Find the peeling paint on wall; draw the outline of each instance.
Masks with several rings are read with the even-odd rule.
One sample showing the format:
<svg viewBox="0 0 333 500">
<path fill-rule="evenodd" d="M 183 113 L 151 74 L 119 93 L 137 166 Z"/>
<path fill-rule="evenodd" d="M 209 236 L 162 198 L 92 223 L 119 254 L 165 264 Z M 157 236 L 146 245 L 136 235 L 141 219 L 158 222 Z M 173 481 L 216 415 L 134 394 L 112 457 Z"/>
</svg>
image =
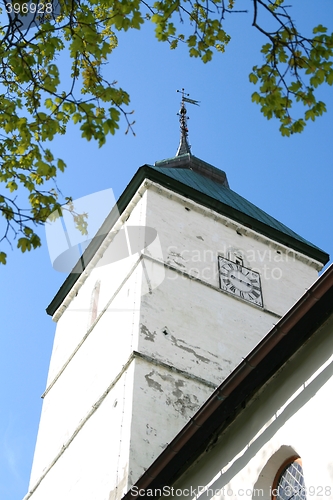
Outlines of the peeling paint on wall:
<svg viewBox="0 0 333 500">
<path fill-rule="evenodd" d="M 195 348 L 200 348 L 197 346 L 187 347 L 185 341 L 180 339 L 177 339 L 175 336 L 171 335 L 172 344 L 179 348 L 191 353 L 199 360 L 205 363 L 209 363 L 210 360 L 207 358 L 198 354 L 194 349 Z"/>
<path fill-rule="evenodd" d="M 149 374 L 145 375 L 145 378 L 147 382 L 149 387 L 153 388 L 161 392 L 163 392 L 161 384 L 157 382 L 151 377 L 155 372 L 153 369 Z"/>
<path fill-rule="evenodd" d="M 149 374 L 145 375 L 149 387 L 158 390 L 159 392 L 167 392 L 166 403 L 168 406 L 172 406 L 176 412 L 184 416 L 191 414 L 198 409 L 200 405 L 197 396 L 194 394 L 189 394 L 186 390 L 186 385 L 184 381 L 171 374 L 163 374 L 153 370 Z M 164 383 L 161 384 L 152 377 L 159 377 Z M 164 391 L 163 391 L 162 386 L 164 387 Z"/>
<path fill-rule="evenodd" d="M 157 436 L 157 430 L 149 425 L 150 424 L 146 424 L 146 434 L 149 435 Z"/>
<path fill-rule="evenodd" d="M 184 268 L 186 267 L 180 260 L 184 261 L 185 260 L 183 256 L 182 256 L 180 252 L 169 251 L 169 254 L 167 260 L 167 264 L 176 264 L 176 265 Z"/>
<path fill-rule="evenodd" d="M 152 332 L 144 325 L 142 324 L 140 325 L 141 331 L 145 336 L 144 339 L 149 341 L 154 342 L 154 339 L 156 335 L 156 331 Z"/>
</svg>

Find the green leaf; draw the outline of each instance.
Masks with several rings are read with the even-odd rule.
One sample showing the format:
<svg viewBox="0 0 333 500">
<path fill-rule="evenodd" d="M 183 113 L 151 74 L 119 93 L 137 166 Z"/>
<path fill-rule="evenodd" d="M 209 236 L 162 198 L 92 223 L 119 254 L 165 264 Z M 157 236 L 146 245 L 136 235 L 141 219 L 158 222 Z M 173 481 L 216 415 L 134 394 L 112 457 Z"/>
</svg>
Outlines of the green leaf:
<svg viewBox="0 0 333 500">
<path fill-rule="evenodd" d="M 288 61 L 288 57 L 286 52 L 283 49 L 278 52 L 278 54 L 279 62 L 284 63 L 286 63 Z"/>
<path fill-rule="evenodd" d="M 289 137 L 291 134 L 291 132 L 289 128 L 283 125 L 281 125 L 279 130 L 280 130 L 282 136 L 285 137 Z"/>
<path fill-rule="evenodd" d="M 289 89 L 290 91 L 295 93 L 299 91 L 302 86 L 302 84 L 298 81 L 294 82 L 293 82 L 289 85 Z"/>
<path fill-rule="evenodd" d="M 312 108 L 311 109 L 306 111 L 305 114 L 305 119 L 307 120 L 311 119 L 312 121 L 316 121 L 315 120 L 316 117 L 314 112 Z"/>
<path fill-rule="evenodd" d="M 333 85 L 333 70 L 331 70 L 326 73 L 326 81 L 328 84 L 329 85 Z"/>
<path fill-rule="evenodd" d="M 49 164 L 48 164 L 41 160 L 40 160 L 36 162 L 37 170 L 38 175 L 43 176 L 47 176 L 49 173 L 50 168 Z"/>
<path fill-rule="evenodd" d="M 118 122 L 119 120 L 120 115 L 120 111 L 117 109 L 113 107 L 111 109 L 110 107 L 110 112 L 111 118 L 114 122 Z"/>
<path fill-rule="evenodd" d="M 57 167 L 61 172 L 65 172 L 64 171 L 66 167 L 66 164 L 65 163 L 62 159 L 58 159 L 57 163 Z"/>
<path fill-rule="evenodd" d="M 198 57 L 200 56 L 200 52 L 196 49 L 192 47 L 189 52 L 190 56 L 193 57 Z"/>
<path fill-rule="evenodd" d="M 25 237 L 20 237 L 18 241 L 17 246 L 22 252 L 23 253 L 24 253 L 28 250 L 29 252 L 31 249 L 31 243 L 29 239 Z"/>
<path fill-rule="evenodd" d="M 74 124 L 75 124 L 81 121 L 82 119 L 82 117 L 80 113 L 76 113 L 72 115 L 72 117 Z"/>
<path fill-rule="evenodd" d="M 250 73 L 249 77 L 249 81 L 254 84 L 256 84 L 258 81 L 258 76 L 256 74 L 252 73 Z"/>
<path fill-rule="evenodd" d="M 207 50 L 203 56 L 202 57 L 202 61 L 205 63 L 209 62 L 212 58 L 213 53 L 212 52 L 211 50 Z"/>
<path fill-rule="evenodd" d="M 196 35 L 192 35 L 188 37 L 187 42 L 188 46 L 191 47 L 195 47 L 197 43 L 197 39 Z"/>
<path fill-rule="evenodd" d="M 260 103 L 260 99 L 261 99 L 259 94 L 256 92 L 255 91 L 252 95 L 252 102 Z"/>
<path fill-rule="evenodd" d="M 325 33 L 327 32 L 327 28 L 320 24 L 320 25 L 317 26 L 313 28 L 313 32 L 314 34 L 319 33 Z"/>
<path fill-rule="evenodd" d="M 11 181 L 7 183 L 7 188 L 8 188 L 10 192 L 16 191 L 18 188 L 18 183 L 17 185 L 16 181 Z"/>
<path fill-rule="evenodd" d="M 268 44 L 263 45 L 261 51 L 262 53 L 266 54 L 270 51 L 272 47 L 271 43 L 266 43 Z"/>
</svg>

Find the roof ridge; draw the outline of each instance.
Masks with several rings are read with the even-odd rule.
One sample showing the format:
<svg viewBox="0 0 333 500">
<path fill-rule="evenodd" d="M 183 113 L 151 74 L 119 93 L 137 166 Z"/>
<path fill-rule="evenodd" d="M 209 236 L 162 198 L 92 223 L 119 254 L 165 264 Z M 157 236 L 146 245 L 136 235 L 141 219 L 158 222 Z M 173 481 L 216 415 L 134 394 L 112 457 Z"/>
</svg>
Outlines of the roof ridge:
<svg viewBox="0 0 333 500">
<path fill-rule="evenodd" d="M 155 167 L 160 168 L 188 169 L 197 172 L 197 173 L 229 188 L 228 180 L 225 172 L 202 160 L 198 158 L 190 153 L 185 153 L 178 156 L 163 160 L 155 162 Z"/>
</svg>

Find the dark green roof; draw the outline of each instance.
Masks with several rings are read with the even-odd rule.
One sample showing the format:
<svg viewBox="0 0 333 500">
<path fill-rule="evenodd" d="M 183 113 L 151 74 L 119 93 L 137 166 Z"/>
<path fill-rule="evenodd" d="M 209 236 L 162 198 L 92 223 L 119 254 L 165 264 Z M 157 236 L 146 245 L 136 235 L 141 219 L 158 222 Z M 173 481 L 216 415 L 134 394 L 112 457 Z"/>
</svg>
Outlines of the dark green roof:
<svg viewBox="0 0 333 500">
<path fill-rule="evenodd" d="M 103 224 L 99 232 L 85 251 L 84 262 L 89 263 L 107 234 L 111 230 L 119 215 L 124 211 L 144 179 L 149 179 L 165 187 L 217 212 L 228 217 L 261 234 L 290 248 L 318 261 L 324 265 L 328 262 L 330 256 L 272 217 L 230 189 L 224 172 L 189 154 L 185 155 L 158 162 L 154 166 L 144 165 L 138 170 L 118 200 L 116 210 L 112 211 Z M 81 274 L 74 269 L 67 278 L 50 304 L 47 308 L 47 313 L 53 315 L 75 283 Z"/>
</svg>

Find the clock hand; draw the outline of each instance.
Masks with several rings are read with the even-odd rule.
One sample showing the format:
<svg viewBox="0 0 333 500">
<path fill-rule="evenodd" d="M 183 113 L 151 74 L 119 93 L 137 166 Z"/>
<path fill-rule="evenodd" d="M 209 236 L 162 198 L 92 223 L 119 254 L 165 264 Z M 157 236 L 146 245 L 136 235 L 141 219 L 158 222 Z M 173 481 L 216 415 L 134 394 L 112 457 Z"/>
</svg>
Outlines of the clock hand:
<svg viewBox="0 0 333 500">
<path fill-rule="evenodd" d="M 246 281 L 243 280 L 231 274 L 230 273 L 230 277 L 240 282 L 241 283 L 247 284 L 246 285 L 251 287 L 252 285 Z"/>
</svg>

